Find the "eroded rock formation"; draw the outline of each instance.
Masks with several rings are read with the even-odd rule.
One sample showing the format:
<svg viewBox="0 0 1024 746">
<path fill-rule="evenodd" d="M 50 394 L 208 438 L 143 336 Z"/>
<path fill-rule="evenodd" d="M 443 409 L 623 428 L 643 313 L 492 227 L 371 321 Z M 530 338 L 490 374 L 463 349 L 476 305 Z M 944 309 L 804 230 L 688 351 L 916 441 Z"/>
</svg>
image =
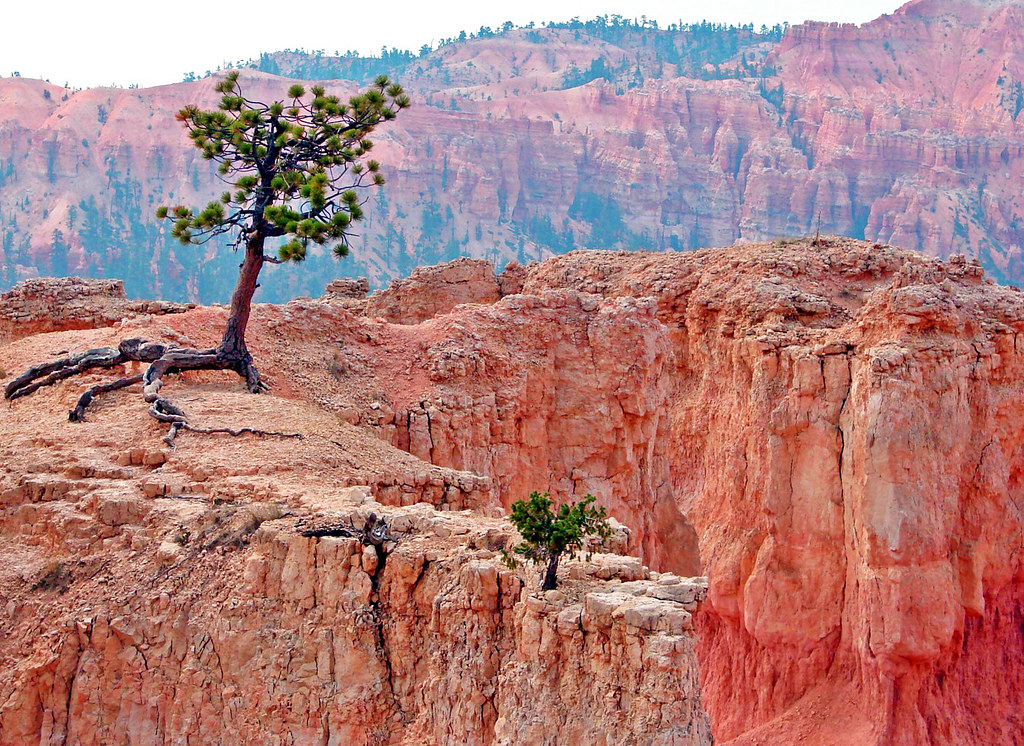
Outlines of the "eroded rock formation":
<svg viewBox="0 0 1024 746">
<path fill-rule="evenodd" d="M 90 611 L 52 619 L 36 638 L 22 638 L 34 655 L 8 674 L 0 715 L 2 743 L 161 743 L 191 740 L 207 743 L 242 739 L 259 743 L 556 744 L 571 736 L 576 742 L 710 744 L 708 721 L 700 706 L 691 618 L 705 587 L 667 575 L 613 584 L 589 579 L 583 565 L 571 599 L 560 591 L 545 597 L 522 593 L 522 580 L 494 560 L 492 548 L 507 539 L 507 524 L 463 517 L 443 518 L 428 510 L 390 511 L 400 539 L 383 557 L 354 538 L 304 538 L 293 529 L 294 519 L 271 520 L 246 537 L 246 524 L 235 530 L 250 544 L 243 553 L 189 546 L 210 537 L 198 535 L 180 545 L 167 540 L 138 553 L 146 572 L 160 578 L 154 589 L 123 595 L 128 579 L 104 567 L 109 594 L 93 586 L 86 597 Z M 629 573 L 618 557 L 599 555 L 605 562 L 590 567 Z M 9 617 L 20 621 L 26 611 L 19 599 Z M 610 699 L 629 697 L 629 707 L 609 706 Z M 69 562 L 67 583 L 81 571 Z M 116 524 L 123 534 L 135 519 Z"/>
<path fill-rule="evenodd" d="M 454 305 L 444 282 L 393 286 L 390 321 L 328 298 L 257 307 L 254 354 L 270 372 L 278 399 L 246 396 L 219 374 L 186 375 L 179 398 L 199 420 L 218 425 L 241 416 L 309 436 L 301 444 L 184 438 L 173 453 L 151 447 L 160 437 L 127 393 L 104 400 L 77 430 L 60 421 L 79 390 L 65 382 L 0 412 L 4 436 L 3 533 L 14 541 L 0 586 L 11 599 L 0 647 L 13 674 L 0 683 L 0 710 L 24 733 L 67 726 L 66 670 L 110 647 L 120 676 L 140 649 L 137 676 L 166 692 L 153 662 L 174 653 L 168 669 L 196 700 L 162 704 L 165 720 L 115 697 L 116 710 L 169 733 L 200 722 L 218 730 L 256 722 L 237 701 L 256 701 L 286 724 L 266 737 L 313 733 L 384 743 L 443 742 L 445 732 L 472 743 L 542 742 L 554 722 L 585 742 L 607 733 L 607 743 L 702 742 L 701 706 L 706 706 L 717 742 L 854 744 L 1013 743 L 1024 739 L 1015 693 L 1024 686 L 1023 422 L 1015 411 L 1024 389 L 1024 295 L 989 281 L 978 264 L 958 256 L 943 262 L 881 245 L 829 238 L 673 254 L 576 252 L 517 270 L 517 292 L 485 304 Z M 561 497 L 594 492 L 622 524 L 619 550 L 638 555 L 572 566 L 563 596 L 533 597 L 494 556 L 510 535 L 501 508 L 533 488 Z M 202 342 L 223 322 L 224 309 L 196 308 L 180 315 L 132 318 L 113 328 L 50 332 L 0 346 L 0 363 L 8 372 L 55 349 L 105 344 L 138 330 Z M 400 540 L 386 560 L 345 540 L 298 536 L 295 520 L 360 520 L 370 509 L 387 512 Z M 83 688 L 74 726 L 96 735 L 113 722 Z M 144 610 L 145 630 L 117 633 L 113 600 Z M 687 629 L 702 584 L 644 570 L 695 571 L 708 575 L 707 598 Z M 590 730 L 595 698 L 631 705 L 629 718 L 608 715 Z M 174 624 L 190 625 L 185 648 L 163 641 Z M 15 681 L 32 681 L 36 699 L 17 698 Z M 696 700 L 693 646 L 700 670 L 701 702 Z M 376 673 L 341 679 L 347 666 Z M 51 620 L 50 637 L 27 643 Z M 81 680 L 106 682 L 98 667 Z M 319 643 L 327 628 L 348 632 Z M 282 682 L 264 692 L 252 680 Z M 543 713 L 522 708 L 539 697 Z"/>
<path fill-rule="evenodd" d="M 292 334 L 292 356 L 266 362 L 291 398 L 249 396 L 219 373 L 192 375 L 180 393 L 193 416 L 211 425 L 239 417 L 305 432 L 303 441 L 180 438 L 168 451 L 132 396 L 102 400 L 78 429 L 65 422 L 66 399 L 78 392 L 76 382 L 41 390 L 0 415 L 0 525 L 4 562 L 0 574 L 0 743 L 162 743 L 188 740 L 350 744 L 556 744 L 568 737 L 583 743 L 711 744 L 709 721 L 701 703 L 692 616 L 706 593 L 705 580 L 652 572 L 637 557 L 599 553 L 565 565 L 560 591 L 537 594 L 535 573 L 512 572 L 498 556 L 514 539 L 489 477 L 427 462 L 337 418 L 336 400 L 309 401 L 312 391 L 340 397 L 354 393 L 323 358 L 324 330 L 360 337 L 383 326 L 325 299 L 256 309 L 261 338 Z M 174 316 L 129 318 L 111 327 L 80 329 L 75 318 L 54 319 L 56 330 L 0 345 L 0 363 L 5 371 L 60 346 L 98 346 L 142 328 L 150 335 L 205 340 L 223 320 L 223 309 L 196 308 Z M 311 526 L 362 525 L 370 511 L 387 516 L 393 538 L 378 551 L 355 538 L 303 535 Z M 621 527 L 608 548 L 623 553 L 633 540 Z M 386 360 L 399 357 L 381 339 L 374 352 Z M 383 325 L 399 334 L 416 327 Z"/>
<path fill-rule="evenodd" d="M 371 316 L 380 316 L 392 322 L 405 323 L 416 323 L 449 311 L 459 304 L 467 303 L 488 304 L 497 301 L 502 293 L 491 262 L 466 258 L 459 258 L 442 265 L 415 268 L 409 277 L 397 280 L 388 288 L 375 293 L 369 298 L 366 313 Z"/>
<path fill-rule="evenodd" d="M 671 257 L 573 254 L 541 264 L 527 282 L 526 291 L 567 286 L 609 297 L 651 295 L 674 343 L 671 462 L 674 491 L 700 536 L 701 554 L 711 585 L 700 638 L 704 693 L 719 740 L 788 742 L 800 735 L 824 744 L 1014 742 L 1024 737 L 1012 692 L 1024 682 L 1024 659 L 1020 646 L 1022 555 L 1021 471 L 1024 466 L 1024 425 L 1015 411 L 1024 391 L 1024 356 L 1017 337 L 1024 328 L 1024 295 L 985 280 L 979 267 L 958 257 L 945 264 L 885 247 L 826 241 L 824 246 L 762 246 Z M 980 683 L 994 659 L 999 673 L 985 685 Z"/>
<path fill-rule="evenodd" d="M 90 328 L 109 326 L 125 318 L 146 314 L 180 313 L 195 305 L 155 301 L 128 301 L 123 284 L 120 280 L 87 280 L 76 277 L 27 280 L 6 293 L 0 294 L 0 341 L 7 341 L 34 334 L 63 329 Z"/>
</svg>

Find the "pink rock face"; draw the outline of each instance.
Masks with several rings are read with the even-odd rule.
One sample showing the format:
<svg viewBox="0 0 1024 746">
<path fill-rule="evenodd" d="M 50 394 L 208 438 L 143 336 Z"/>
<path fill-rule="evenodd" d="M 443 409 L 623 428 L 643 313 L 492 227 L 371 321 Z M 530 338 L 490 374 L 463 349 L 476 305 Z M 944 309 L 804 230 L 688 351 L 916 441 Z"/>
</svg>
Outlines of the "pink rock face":
<svg viewBox="0 0 1024 746">
<path fill-rule="evenodd" d="M 315 255 L 302 273 L 275 269 L 262 290 L 278 299 L 315 294 L 340 271 L 366 276 L 378 288 L 416 266 L 467 255 L 502 264 L 514 258 L 523 263 L 572 248 L 693 248 L 824 232 L 916 249 L 941 258 L 958 252 L 978 257 L 1000 281 L 1023 281 L 1024 212 L 1022 114 L 1024 110 L 1024 14 L 1019 3 L 915 2 L 863 26 L 811 23 L 791 27 L 779 43 L 757 42 L 720 66 L 686 74 L 653 54 L 666 31 L 628 35 L 615 44 L 583 31 L 536 29 L 448 45 L 411 64 L 400 76 L 415 104 L 376 140 L 388 184 L 370 203 L 349 266 L 342 269 Z M 53 272 L 116 274 L 149 297 L 226 301 L 234 268 L 230 255 L 181 248 L 158 230 L 151 211 L 159 203 L 203 204 L 222 189 L 173 118 L 174 111 L 188 103 L 214 107 L 218 98 L 208 80 L 145 89 L 68 91 L 36 80 L 0 80 L 0 209 L 11 232 L 0 248 L 0 284 Z M 241 80 L 260 99 L 282 96 L 290 81 L 247 70 Z M 627 72 L 566 89 L 566 75 L 598 61 Z M 300 72 L 304 66 L 297 54 L 276 55 L 278 70 Z M 333 81 L 326 84 L 344 98 L 356 84 Z M 757 68 L 738 78 L 741 59 L 756 58 Z"/>
<path fill-rule="evenodd" d="M 604 299 L 568 289 L 496 298 L 497 282 L 489 267 L 464 261 L 416 271 L 411 278 L 371 297 L 365 314 L 372 319 L 383 308 L 398 326 L 381 328 L 379 335 L 350 334 L 332 366 L 342 380 L 368 378 L 382 391 L 372 408 L 360 414 L 358 421 L 375 429 L 383 439 L 427 462 L 489 476 L 497 499 L 506 507 L 537 489 L 562 500 L 592 493 L 631 531 L 630 548 L 655 569 L 696 576 L 701 570 L 695 533 L 680 511 L 670 481 L 668 407 L 671 343 L 650 299 Z M 452 310 L 452 286 L 461 293 L 459 299 L 486 301 Z M 382 347 L 401 351 L 401 358 L 386 362 L 380 359 Z M 441 316 L 405 330 L 400 327 L 424 320 L 432 310 Z M 467 273 L 462 268 L 473 269 L 471 281 L 451 282 Z M 485 269 L 487 280 L 475 279 Z"/>
<path fill-rule="evenodd" d="M 695 533 L 678 508 L 669 477 L 668 369 L 671 348 L 663 326 L 655 319 L 653 303 L 626 298 L 608 301 L 569 290 L 506 298 L 501 302 L 440 320 L 427 334 L 440 341 L 428 347 L 424 360 L 429 386 L 396 399 L 394 425 L 381 433 L 399 447 L 437 464 L 489 475 L 499 498 L 506 507 L 534 490 L 548 491 L 558 498 L 594 493 L 616 518 L 631 529 L 631 547 L 653 567 L 692 576 L 701 572 Z"/>
<path fill-rule="evenodd" d="M 712 743 L 707 717 L 701 710 L 691 614 L 704 591 L 703 585 L 666 576 L 629 582 L 622 592 L 603 591 L 604 582 L 592 579 L 591 593 L 578 583 L 574 598 L 522 592 L 522 580 L 498 562 L 473 557 L 472 546 L 451 544 L 441 550 L 419 511 L 419 529 L 388 555 L 386 569 L 356 538 L 301 538 L 286 521 L 266 525 L 252 537 L 252 548 L 241 557 L 212 556 L 198 562 L 190 548 L 170 544 L 161 574 L 191 590 L 156 592 L 144 605 L 130 599 L 118 614 L 102 591 L 93 591 L 87 602 L 101 609 L 85 616 L 68 615 L 29 645 L 35 655 L 4 675 L 0 711 L 0 743 L 160 743 L 182 739 L 206 744 L 242 740 L 263 743 L 406 744 L 559 744 L 568 736 L 578 743 L 656 743 L 702 746 Z M 487 543 L 480 525 L 463 521 L 445 521 L 444 526 L 467 528 L 470 542 Z M 630 696 L 629 708 L 608 708 L 610 698 Z"/>
<path fill-rule="evenodd" d="M 341 743 L 547 743 L 551 732 L 570 733 L 576 743 L 708 743 L 705 706 L 717 743 L 921 745 L 1024 742 L 1018 692 L 1024 690 L 1024 552 L 1024 419 L 1017 413 L 1024 390 L 1024 293 L 990 282 L 978 264 L 958 256 L 944 262 L 885 246 L 829 238 L 683 253 L 575 252 L 524 269 L 519 292 L 488 304 L 434 305 L 440 315 L 410 325 L 362 315 L 331 298 L 254 308 L 252 350 L 275 388 L 269 397 L 246 396 L 233 378 L 202 375 L 173 383 L 188 410 L 204 422 L 254 423 L 309 435 L 298 442 L 186 438 L 170 453 L 134 393 L 111 395 L 75 430 L 64 421 L 81 388 L 61 383 L 0 410 L 0 535 L 10 548 L 1 567 L 0 742 L 103 742 L 200 731 L 222 739 L 244 727 L 269 743 L 318 738 Z M 568 564 L 558 595 L 531 595 L 497 557 L 512 537 L 503 508 L 535 488 L 564 499 L 593 491 L 627 527 L 616 540 L 633 555 Z M 96 347 L 130 334 L 209 342 L 223 322 L 223 309 L 196 308 L 157 318 L 142 314 L 112 328 L 62 330 L 0 343 L 0 366 L 9 373 L 68 347 Z M 344 537 L 315 540 L 299 532 L 308 523 L 361 524 L 369 510 L 387 513 L 400 540 L 386 560 Z M 424 284 L 393 287 L 394 308 L 424 308 Z M 644 568 L 695 570 L 698 561 L 709 582 L 689 581 Z"/>
<path fill-rule="evenodd" d="M 609 296 L 652 294 L 674 341 L 669 398 L 671 480 L 685 512 L 696 527 L 711 594 L 699 628 L 704 694 L 718 740 L 738 743 L 789 742 L 906 744 L 1019 741 L 1024 735 L 1015 693 L 1024 681 L 1019 622 L 1024 564 L 1020 545 L 1024 425 L 1016 410 L 1024 389 L 1024 357 L 1017 339 L 1024 326 L 1024 295 L 981 279 L 980 269 L 961 258 L 942 264 L 891 249 L 829 242 L 823 247 L 752 247 L 671 257 L 571 254 L 536 267 L 526 290 L 568 286 Z"/>
<path fill-rule="evenodd" d="M 500 288 L 492 265 L 489 261 L 460 258 L 442 265 L 416 268 L 408 278 L 397 280 L 387 289 L 374 293 L 368 300 L 366 314 L 372 317 L 379 316 L 393 323 L 414 324 L 437 315 L 449 312 L 457 305 L 465 303 L 493 303 L 500 298 Z"/>
</svg>

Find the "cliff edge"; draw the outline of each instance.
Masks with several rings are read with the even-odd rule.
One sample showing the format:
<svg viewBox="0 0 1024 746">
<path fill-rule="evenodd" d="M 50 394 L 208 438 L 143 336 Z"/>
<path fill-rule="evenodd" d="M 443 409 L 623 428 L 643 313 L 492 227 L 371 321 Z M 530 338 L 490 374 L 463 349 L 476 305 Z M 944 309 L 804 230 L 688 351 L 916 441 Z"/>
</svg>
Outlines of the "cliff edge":
<svg viewBox="0 0 1024 746">
<path fill-rule="evenodd" d="M 0 531 L 6 543 L 0 603 L 0 742 L 159 742 L 191 732 L 344 743 L 709 743 L 838 744 L 1014 743 L 1024 740 L 1015 694 L 1024 688 L 1023 420 L 1016 412 L 1024 387 L 1024 294 L 989 281 L 978 264 L 956 256 L 945 262 L 877 244 L 828 237 L 820 242 L 784 241 L 686 253 L 575 252 L 490 279 L 476 263 L 437 268 L 362 300 L 339 294 L 254 308 L 253 351 L 274 387 L 272 397 L 250 397 L 226 373 L 185 374 L 168 389 L 197 422 L 304 432 L 302 442 L 183 435 L 172 452 L 159 447 L 162 432 L 130 389 L 100 399 L 83 425 L 67 424 L 65 414 L 87 381 L 63 382 L 0 411 Z M 564 591 L 541 597 L 496 559 L 512 536 L 503 509 L 533 488 L 565 497 L 594 492 L 623 526 L 608 553 L 567 567 Z M 65 350 L 106 345 L 131 335 L 198 345 L 213 342 L 225 310 L 198 307 L 171 314 L 137 311 L 97 328 L 60 327 L 0 344 L 0 366 L 7 376 Z M 388 516 L 398 540 L 382 558 L 351 539 L 302 536 L 309 525 L 360 523 L 371 511 Z"/>
</svg>

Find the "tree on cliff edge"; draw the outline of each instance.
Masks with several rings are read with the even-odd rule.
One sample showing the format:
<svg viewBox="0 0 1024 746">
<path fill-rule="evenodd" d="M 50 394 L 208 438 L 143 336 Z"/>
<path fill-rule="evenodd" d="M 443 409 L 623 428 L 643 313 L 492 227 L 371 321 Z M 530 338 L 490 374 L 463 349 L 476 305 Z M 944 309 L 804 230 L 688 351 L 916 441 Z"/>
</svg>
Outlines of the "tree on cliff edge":
<svg viewBox="0 0 1024 746">
<path fill-rule="evenodd" d="M 149 362 L 146 372 L 89 388 L 68 415 L 72 421 L 80 421 L 95 395 L 141 382 L 152 416 L 171 425 L 169 444 L 181 428 L 208 433 L 189 425 L 182 410 L 158 394 L 165 373 L 204 369 L 232 370 L 245 379 L 248 390 L 255 393 L 266 390 L 248 350 L 245 338 L 253 296 L 264 264 L 304 261 L 310 243 L 321 245 L 330 242 L 336 255 L 347 256 L 351 225 L 363 217 L 359 190 L 384 183 L 377 161 L 365 159 L 373 144 L 367 137 L 380 124 L 391 119 L 410 102 L 400 86 L 381 75 L 369 89 L 345 102 L 314 85 L 308 93 L 301 84 L 289 87 L 286 100 L 268 104 L 245 97 L 235 71 L 216 85 L 222 96 L 217 110 L 208 111 L 189 104 L 176 115 L 205 159 L 218 162 L 220 178 L 231 188 L 197 212 L 186 206 L 159 207 L 157 217 L 173 221 L 172 234 L 184 243 L 199 243 L 233 231 L 235 248 L 244 252 L 221 343 L 215 348 L 203 350 L 165 346 L 140 339 L 125 340 L 116 348 L 90 350 L 31 368 L 5 387 L 5 399 L 14 399 L 91 368 L 116 366 L 129 361 Z M 273 254 L 267 251 L 268 239 L 285 239 Z"/>
<path fill-rule="evenodd" d="M 553 501 L 548 493 L 533 491 L 527 500 L 518 500 L 511 505 L 510 520 L 519 532 L 523 540 L 513 551 L 527 560 L 544 566 L 541 590 L 554 590 L 557 585 L 557 571 L 561 557 L 567 554 L 571 557 L 583 548 L 586 537 L 596 535 L 606 540 L 611 534 L 611 529 L 606 520 L 606 509 L 602 506 L 595 506 L 596 497 L 588 494 L 574 504 L 562 504 L 556 512 L 552 511 Z M 503 551 L 503 557 L 506 563 L 514 568 L 518 563 L 513 555 Z"/>
</svg>

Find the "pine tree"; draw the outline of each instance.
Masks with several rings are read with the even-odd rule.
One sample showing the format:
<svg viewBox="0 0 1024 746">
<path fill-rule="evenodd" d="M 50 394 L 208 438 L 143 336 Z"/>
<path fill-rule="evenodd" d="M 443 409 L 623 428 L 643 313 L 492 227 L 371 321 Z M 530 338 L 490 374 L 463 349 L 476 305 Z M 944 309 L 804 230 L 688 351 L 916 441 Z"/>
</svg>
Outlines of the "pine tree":
<svg viewBox="0 0 1024 746">
<path fill-rule="evenodd" d="M 532 562 L 545 565 L 541 590 L 551 590 L 557 587 L 557 572 L 560 558 L 567 554 L 570 558 L 583 548 L 586 537 L 596 535 L 604 539 L 610 537 L 611 529 L 606 520 L 606 509 L 602 506 L 595 506 L 596 499 L 594 495 L 588 494 L 574 504 L 562 504 L 556 513 L 552 511 L 553 501 L 548 493 L 533 491 L 527 500 L 519 500 L 512 504 L 510 519 L 524 540 L 514 548 L 513 552 Z M 513 566 L 518 565 L 515 557 L 505 552 L 504 557 L 507 563 Z"/>
<path fill-rule="evenodd" d="M 311 245 L 333 244 L 335 255 L 347 256 L 352 225 L 363 217 L 361 191 L 384 184 L 379 163 L 366 157 L 374 145 L 368 137 L 380 124 L 391 120 L 410 103 L 401 86 L 380 75 L 370 88 L 344 102 L 317 84 L 308 89 L 298 83 L 289 87 L 285 100 L 266 103 L 245 96 L 237 72 L 231 72 L 215 86 L 221 95 L 217 110 L 204 110 L 194 105 L 185 106 L 177 115 L 204 158 L 219 164 L 217 172 L 230 189 L 198 211 L 183 205 L 158 208 L 156 217 L 173 221 L 172 235 L 185 244 L 201 243 L 221 234 L 234 233 L 233 247 L 244 252 L 222 339 L 216 348 L 201 350 L 165 346 L 140 339 L 125 340 L 116 348 L 92 350 L 31 368 L 5 386 L 5 398 L 14 399 L 93 367 L 109 367 L 130 361 L 150 362 L 145 373 L 87 389 L 68 417 L 79 421 L 95 395 L 141 382 L 152 416 L 171 424 L 169 444 L 179 429 L 190 429 L 183 411 L 158 394 L 165 374 L 184 370 L 215 369 L 235 371 L 246 380 L 248 390 L 254 393 L 266 390 L 247 347 L 246 336 L 252 301 L 263 266 L 268 263 L 302 263 Z M 276 249 L 268 250 L 268 241 L 284 239 Z"/>
<path fill-rule="evenodd" d="M 235 233 L 235 248 L 244 248 L 244 256 L 230 307 L 229 316 L 217 354 L 220 367 L 234 369 L 246 379 L 249 390 L 256 393 L 264 388 L 247 349 L 245 335 L 259 275 L 265 263 L 303 262 L 310 243 L 321 245 L 332 241 L 335 255 L 347 256 L 351 224 L 363 218 L 359 189 L 384 184 L 378 161 L 363 159 L 374 145 L 367 137 L 380 123 L 390 120 L 410 102 L 400 86 L 381 75 L 370 89 L 344 103 L 337 96 L 327 95 L 322 86 L 291 85 L 286 100 L 267 104 L 246 98 L 241 89 L 238 72 L 230 72 L 216 87 L 222 95 L 218 110 L 208 112 L 190 104 L 176 115 L 205 159 L 219 163 L 218 174 L 232 188 L 197 212 L 185 206 L 159 207 L 157 217 L 173 220 L 172 234 L 183 243 L 200 243 L 227 232 Z M 266 253 L 267 239 L 288 238 L 273 254 Z"/>
</svg>

